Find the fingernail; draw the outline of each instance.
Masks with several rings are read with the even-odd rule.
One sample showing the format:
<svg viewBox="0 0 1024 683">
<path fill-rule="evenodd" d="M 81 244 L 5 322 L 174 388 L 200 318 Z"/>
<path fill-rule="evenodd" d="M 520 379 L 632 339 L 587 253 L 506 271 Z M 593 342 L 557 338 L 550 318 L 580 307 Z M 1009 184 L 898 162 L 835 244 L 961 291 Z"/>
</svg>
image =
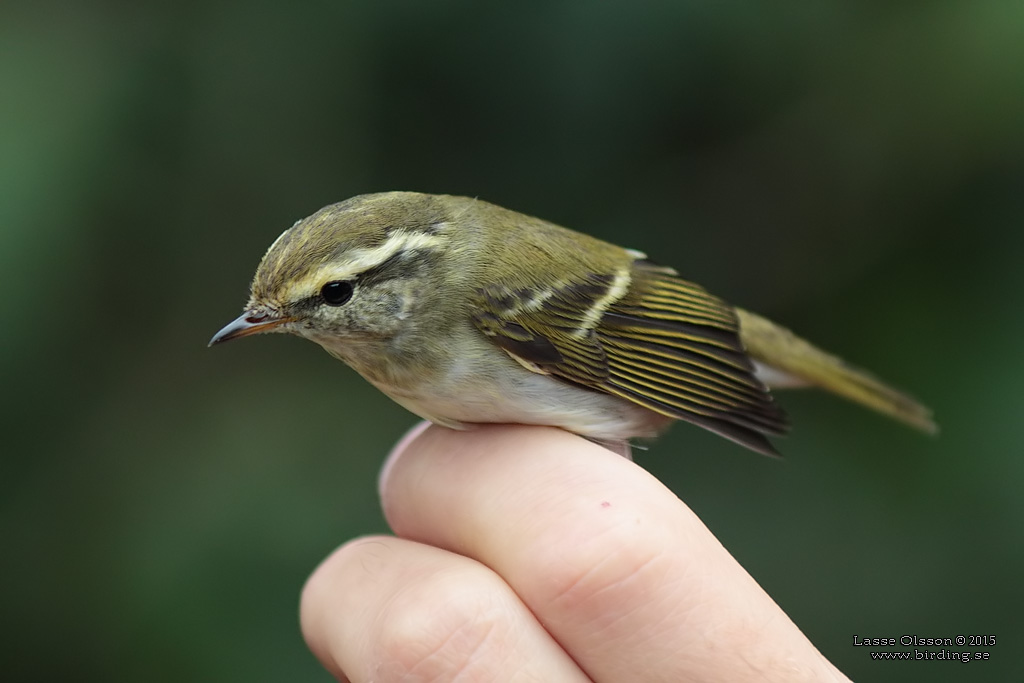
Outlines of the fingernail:
<svg viewBox="0 0 1024 683">
<path fill-rule="evenodd" d="M 386 483 L 394 465 L 408 446 L 413 441 L 432 425 L 429 421 L 423 421 L 412 427 L 397 443 L 387 457 L 382 468 L 378 478 L 378 494 L 383 499 L 383 492 L 386 487 Z"/>
</svg>

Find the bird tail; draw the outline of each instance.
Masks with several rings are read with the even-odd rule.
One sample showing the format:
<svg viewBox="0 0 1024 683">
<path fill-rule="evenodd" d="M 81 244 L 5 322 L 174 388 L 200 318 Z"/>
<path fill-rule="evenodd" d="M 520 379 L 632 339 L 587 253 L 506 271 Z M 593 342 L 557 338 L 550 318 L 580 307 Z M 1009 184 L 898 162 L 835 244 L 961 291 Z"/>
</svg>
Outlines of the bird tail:
<svg viewBox="0 0 1024 683">
<path fill-rule="evenodd" d="M 931 410 L 911 397 L 888 386 L 864 370 L 848 365 L 841 359 L 823 351 L 784 328 L 760 316 L 741 309 L 736 309 L 740 325 L 740 337 L 748 353 L 756 362 L 758 374 L 770 387 L 816 386 L 872 409 L 929 434 L 937 434 L 938 428 L 932 417 Z"/>
</svg>

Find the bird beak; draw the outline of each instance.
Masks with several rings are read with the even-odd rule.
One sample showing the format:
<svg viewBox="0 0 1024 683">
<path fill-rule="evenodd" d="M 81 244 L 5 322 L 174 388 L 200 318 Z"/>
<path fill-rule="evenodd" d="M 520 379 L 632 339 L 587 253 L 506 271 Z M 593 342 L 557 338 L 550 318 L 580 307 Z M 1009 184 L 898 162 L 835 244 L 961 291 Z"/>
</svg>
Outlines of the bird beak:
<svg viewBox="0 0 1024 683">
<path fill-rule="evenodd" d="M 224 342 L 247 336 L 271 331 L 278 326 L 293 320 L 287 317 L 279 317 L 257 311 L 246 311 L 236 319 L 229 323 L 213 336 L 208 345 L 212 346 Z"/>
</svg>

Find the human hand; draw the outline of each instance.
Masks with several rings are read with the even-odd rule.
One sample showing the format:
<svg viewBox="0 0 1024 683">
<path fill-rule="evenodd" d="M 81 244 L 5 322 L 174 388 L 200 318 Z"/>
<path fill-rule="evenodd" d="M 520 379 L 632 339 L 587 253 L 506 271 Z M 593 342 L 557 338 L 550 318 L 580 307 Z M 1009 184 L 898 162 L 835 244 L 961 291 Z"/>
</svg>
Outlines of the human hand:
<svg viewBox="0 0 1024 683">
<path fill-rule="evenodd" d="M 335 677 L 344 681 L 452 680 L 553 681 L 848 681 L 825 659 L 684 503 L 645 470 L 597 445 L 555 428 L 494 425 L 462 433 L 422 424 L 395 448 L 380 478 L 384 514 L 397 537 L 375 536 L 356 539 L 340 547 L 313 573 L 302 594 L 302 631 L 312 651 Z"/>
</svg>

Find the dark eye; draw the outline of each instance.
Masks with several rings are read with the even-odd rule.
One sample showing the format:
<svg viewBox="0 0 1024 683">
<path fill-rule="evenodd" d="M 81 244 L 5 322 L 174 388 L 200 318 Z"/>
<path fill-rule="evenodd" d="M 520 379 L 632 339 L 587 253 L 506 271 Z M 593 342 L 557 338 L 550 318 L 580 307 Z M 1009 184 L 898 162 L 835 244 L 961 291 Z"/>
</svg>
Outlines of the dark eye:
<svg viewBox="0 0 1024 683">
<path fill-rule="evenodd" d="M 330 281 L 321 287 L 320 294 L 326 303 L 332 306 L 340 306 L 349 301 L 353 294 L 353 286 L 350 282 L 344 281 Z"/>
</svg>

